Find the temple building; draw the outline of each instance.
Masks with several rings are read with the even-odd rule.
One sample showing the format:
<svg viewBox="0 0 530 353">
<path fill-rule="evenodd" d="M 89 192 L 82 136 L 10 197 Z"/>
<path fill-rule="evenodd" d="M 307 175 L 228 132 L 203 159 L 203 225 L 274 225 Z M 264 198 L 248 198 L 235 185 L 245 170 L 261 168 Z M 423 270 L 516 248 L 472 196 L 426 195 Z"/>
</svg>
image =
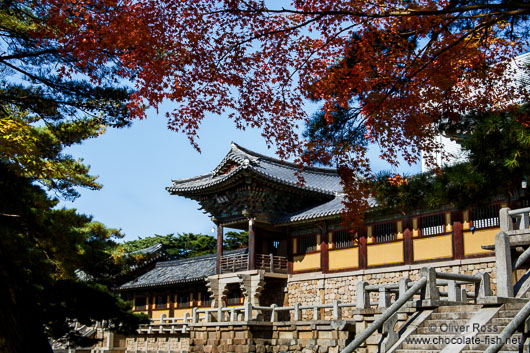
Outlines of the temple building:
<svg viewBox="0 0 530 353">
<path fill-rule="evenodd" d="M 195 307 L 229 307 L 247 302 L 256 305 L 281 305 L 326 303 L 336 299 L 346 302 L 355 300 L 355 284 L 361 280 L 376 284 L 394 281 L 404 273 L 414 277 L 425 264 L 445 270 L 455 269 L 463 273 L 486 271 L 494 277 L 494 254 L 481 246 L 494 244 L 494 235 L 499 232 L 499 207 L 508 205 L 515 207 L 524 206 L 517 200 L 499 200 L 489 206 L 460 211 L 449 206 L 438 209 L 420 210 L 405 216 L 398 212 L 368 212 L 363 229 L 348 229 L 342 220 L 344 197 L 339 175 L 332 169 L 307 167 L 302 170 L 296 165 L 250 151 L 233 143 L 227 155 L 215 169 L 201 176 L 174 181 L 167 189 L 171 195 L 183 196 L 198 201 L 202 210 L 210 214 L 217 227 L 217 253 L 190 259 L 158 262 L 154 269 L 123 285 L 119 290 L 134 301 L 135 311 L 148 313 L 151 318 L 180 317 Z M 248 248 L 223 253 L 223 234 L 225 227 L 248 231 L 249 237 Z"/>
</svg>

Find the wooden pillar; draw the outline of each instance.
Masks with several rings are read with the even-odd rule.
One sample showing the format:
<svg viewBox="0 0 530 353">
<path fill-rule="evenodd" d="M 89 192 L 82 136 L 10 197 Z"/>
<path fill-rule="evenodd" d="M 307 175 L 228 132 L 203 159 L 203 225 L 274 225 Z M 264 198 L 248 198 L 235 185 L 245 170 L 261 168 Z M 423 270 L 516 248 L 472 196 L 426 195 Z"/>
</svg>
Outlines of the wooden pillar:
<svg viewBox="0 0 530 353">
<path fill-rule="evenodd" d="M 175 302 L 174 300 L 175 296 L 174 292 L 170 292 L 169 297 L 169 317 L 174 317 L 174 306 Z"/>
<path fill-rule="evenodd" d="M 217 254 L 216 252 L 217 262 L 216 273 L 219 274 L 221 273 L 221 261 L 223 254 L 223 226 L 221 225 L 217 225 Z"/>
<path fill-rule="evenodd" d="M 254 218 L 250 218 L 249 220 L 248 227 L 248 232 L 249 238 L 248 242 L 249 270 L 255 270 L 256 266 L 256 241 L 255 236 L 256 238 L 255 229 L 255 223 Z"/>
<path fill-rule="evenodd" d="M 362 270 L 363 269 L 367 268 L 367 242 L 366 235 L 359 235 L 359 266 Z"/>
<path fill-rule="evenodd" d="M 464 256 L 463 239 L 463 227 L 461 222 L 454 222 L 453 225 L 453 240 L 454 258 L 457 259 L 463 259 L 465 255 Z"/>
<path fill-rule="evenodd" d="M 404 249 L 404 260 L 405 264 L 412 264 L 414 259 L 413 254 L 413 236 L 412 231 L 408 228 L 406 228 L 403 233 Z"/>
<path fill-rule="evenodd" d="M 147 297 L 148 315 L 149 318 L 152 318 L 152 309 L 154 302 L 155 304 L 156 299 L 157 298 L 150 293 L 149 293 Z"/>
<path fill-rule="evenodd" d="M 322 273 L 327 273 L 329 269 L 328 258 L 328 245 L 329 239 L 327 226 L 326 222 L 322 222 L 321 227 L 321 242 L 320 246 L 321 256 L 321 269 Z"/>
<path fill-rule="evenodd" d="M 293 273 L 293 256 L 294 252 L 293 245 L 293 239 L 290 232 L 288 231 L 286 233 L 287 245 L 287 249 L 288 269 L 288 273 L 291 274 Z"/>
</svg>

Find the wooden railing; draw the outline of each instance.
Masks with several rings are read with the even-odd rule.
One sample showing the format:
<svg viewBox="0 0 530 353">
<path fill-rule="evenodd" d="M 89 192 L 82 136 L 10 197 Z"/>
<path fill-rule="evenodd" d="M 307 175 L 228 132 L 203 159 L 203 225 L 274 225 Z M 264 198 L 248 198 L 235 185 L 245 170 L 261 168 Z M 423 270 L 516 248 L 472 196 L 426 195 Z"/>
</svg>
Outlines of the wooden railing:
<svg viewBox="0 0 530 353">
<path fill-rule="evenodd" d="M 222 273 L 226 273 L 242 271 L 248 270 L 248 254 L 241 254 L 237 255 L 221 256 L 221 269 Z"/>
<path fill-rule="evenodd" d="M 256 257 L 256 269 L 263 269 L 268 272 L 277 273 L 288 273 L 288 261 L 286 257 L 269 255 L 257 254 Z"/>
<path fill-rule="evenodd" d="M 288 273 L 288 261 L 286 257 L 260 254 L 256 254 L 256 269 L 262 269 L 268 272 L 279 273 Z M 221 259 L 221 269 L 222 273 L 228 273 L 232 272 L 245 271 L 249 269 L 249 264 L 248 262 L 249 258 L 248 254 L 241 254 L 237 255 L 233 255 L 223 256 Z"/>
</svg>

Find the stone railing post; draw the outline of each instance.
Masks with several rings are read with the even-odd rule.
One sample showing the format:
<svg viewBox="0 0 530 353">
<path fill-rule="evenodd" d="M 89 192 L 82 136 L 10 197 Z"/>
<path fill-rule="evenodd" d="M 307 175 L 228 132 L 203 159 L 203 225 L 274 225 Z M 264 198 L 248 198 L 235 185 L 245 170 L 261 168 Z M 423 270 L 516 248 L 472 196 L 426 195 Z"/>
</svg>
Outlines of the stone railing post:
<svg viewBox="0 0 530 353">
<path fill-rule="evenodd" d="M 217 310 L 217 321 L 219 322 L 223 322 L 224 320 L 224 314 L 222 310 L 222 307 L 218 307 Z"/>
<path fill-rule="evenodd" d="M 276 304 L 272 304 L 271 307 L 271 322 L 277 322 L 278 320 L 278 312 L 276 310 L 277 306 Z"/>
<path fill-rule="evenodd" d="M 302 317 L 300 307 L 300 303 L 295 303 L 294 306 L 294 321 L 301 321 Z"/>
<path fill-rule="evenodd" d="M 465 288 L 462 288 L 461 291 L 461 301 L 465 303 L 469 302 L 468 301 L 468 299 L 467 290 Z"/>
<path fill-rule="evenodd" d="M 237 314 L 235 309 L 233 308 L 231 308 L 230 313 L 230 321 L 232 322 L 237 321 Z"/>
<path fill-rule="evenodd" d="M 251 321 L 253 316 L 252 311 L 253 311 L 252 306 L 253 305 L 249 302 L 245 302 L 244 307 L 244 321 Z"/>
<path fill-rule="evenodd" d="M 357 291 L 356 308 L 359 309 L 365 309 L 370 308 L 370 297 L 369 292 L 365 289 L 368 284 L 368 283 L 363 281 L 359 281 L 357 284 Z"/>
<path fill-rule="evenodd" d="M 420 277 L 424 277 L 428 280 L 421 292 L 421 298 L 424 300 L 439 300 L 439 292 L 437 288 L 436 279 L 436 273 L 435 269 L 429 267 L 425 267 L 420 269 Z"/>
<path fill-rule="evenodd" d="M 342 318 L 342 314 L 341 309 L 338 304 L 342 303 L 338 300 L 335 300 L 333 303 L 333 320 L 341 320 Z"/>
<path fill-rule="evenodd" d="M 505 207 L 500 209 L 499 214 L 500 228 L 501 232 L 507 232 L 513 230 L 513 225 L 512 218 L 509 214 L 510 208 Z"/>
<path fill-rule="evenodd" d="M 448 300 L 451 301 L 456 302 L 460 302 L 462 298 L 461 295 L 461 285 L 456 282 L 457 281 L 451 280 L 448 283 Z"/>
<path fill-rule="evenodd" d="M 199 316 L 197 311 L 198 309 L 197 307 L 193 307 L 192 312 L 192 323 L 194 323 L 194 324 L 199 322 Z"/>
<path fill-rule="evenodd" d="M 380 352 L 383 353 L 387 352 L 397 341 L 400 338 L 394 329 L 398 319 L 397 313 L 394 313 L 389 319 L 385 321 L 382 327 L 382 332 L 385 337 L 381 343 L 381 347 Z"/>
<path fill-rule="evenodd" d="M 410 282 L 411 282 L 410 278 L 406 277 L 404 277 L 400 279 L 399 284 L 399 292 L 398 297 L 402 297 L 407 290 L 408 290 Z"/>
<path fill-rule="evenodd" d="M 320 319 L 320 311 L 318 307 L 316 305 L 313 309 L 313 320 L 315 320 L 315 321 Z"/>
<path fill-rule="evenodd" d="M 530 220 L 529 213 L 525 212 L 520 215 L 519 224 L 518 230 L 519 228 L 520 230 L 529 228 L 530 224 Z"/>
<path fill-rule="evenodd" d="M 502 231 L 495 235 L 496 274 L 497 282 L 497 296 L 502 297 L 513 297 L 514 295 L 512 277 L 512 263 L 509 236 L 506 232 Z M 503 210 L 505 210 L 504 207 L 501 211 L 501 216 Z"/>
<path fill-rule="evenodd" d="M 274 273 L 274 257 L 272 253 L 270 253 L 269 256 L 269 260 L 270 272 L 273 273 Z"/>
<path fill-rule="evenodd" d="M 380 288 L 379 289 L 379 295 L 378 308 L 386 308 L 390 306 L 390 300 L 391 302 L 390 293 L 386 288 L 382 287 Z"/>
<path fill-rule="evenodd" d="M 480 285 L 479 283 L 478 289 L 477 298 L 484 298 L 490 296 L 492 296 L 492 292 L 490 282 L 490 275 L 487 273 L 478 273 L 481 278 Z M 513 286 L 512 289 L 513 291 Z"/>
<path fill-rule="evenodd" d="M 190 315 L 189 313 L 185 313 L 184 316 L 183 321 L 184 319 L 184 324 L 185 324 L 189 323 L 190 319 Z"/>
</svg>

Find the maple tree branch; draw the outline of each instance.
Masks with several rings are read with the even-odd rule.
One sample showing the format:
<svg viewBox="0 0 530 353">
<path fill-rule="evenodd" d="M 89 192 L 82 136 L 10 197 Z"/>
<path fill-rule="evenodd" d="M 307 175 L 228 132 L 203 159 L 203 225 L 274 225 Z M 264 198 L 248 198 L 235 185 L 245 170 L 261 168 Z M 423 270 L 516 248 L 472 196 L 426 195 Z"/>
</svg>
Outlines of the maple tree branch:
<svg viewBox="0 0 530 353">
<path fill-rule="evenodd" d="M 472 29 L 467 32 L 461 37 L 449 45 L 443 48 L 436 53 L 428 60 L 412 73 L 406 76 L 402 75 L 402 78 L 411 78 L 415 76 L 424 69 L 443 53 L 450 50 L 454 47 L 473 34 L 477 32 L 482 29 L 486 29 L 492 26 L 499 21 L 504 20 L 501 18 L 506 16 L 500 16 L 500 18 L 494 19 L 488 22 L 482 24 Z M 389 98 L 391 94 L 395 92 L 397 88 L 397 83 L 395 80 L 394 83 L 388 91 L 380 100 L 376 107 L 370 112 L 366 115 L 371 115 L 380 108 L 384 101 Z"/>
<path fill-rule="evenodd" d="M 0 61 L 7 60 L 20 59 L 32 57 L 36 57 L 47 54 L 56 54 L 59 52 L 55 49 L 47 49 L 42 51 L 34 52 L 22 53 L 14 54 L 10 55 L 0 56 Z"/>
<path fill-rule="evenodd" d="M 285 9 L 270 9 L 266 8 L 258 9 L 223 9 L 209 12 L 208 14 L 237 13 L 257 14 L 258 13 L 285 14 L 292 14 L 310 16 L 314 15 L 335 16 L 348 16 L 372 18 L 404 17 L 419 16 L 434 16 L 448 14 L 455 14 L 481 10 L 503 10 L 501 13 L 510 13 L 504 10 L 521 10 L 514 13 L 519 15 L 530 13 L 530 3 L 522 2 L 514 2 L 505 4 L 482 4 L 463 6 L 451 8 L 447 7 L 443 9 L 433 10 L 423 10 L 407 9 L 383 12 L 379 13 L 373 13 L 356 11 L 340 10 L 309 11 Z"/>
</svg>

